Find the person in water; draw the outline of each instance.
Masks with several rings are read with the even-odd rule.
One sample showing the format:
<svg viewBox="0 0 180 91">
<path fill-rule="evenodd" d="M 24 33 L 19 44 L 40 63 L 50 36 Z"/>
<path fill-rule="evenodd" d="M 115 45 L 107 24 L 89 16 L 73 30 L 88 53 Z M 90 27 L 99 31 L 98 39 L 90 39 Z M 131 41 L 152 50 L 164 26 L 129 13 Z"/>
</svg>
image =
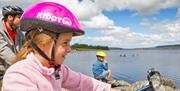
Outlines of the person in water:
<svg viewBox="0 0 180 91">
<path fill-rule="evenodd" d="M 108 66 L 108 64 L 106 60 L 105 61 L 106 53 L 102 51 L 97 51 L 96 55 L 97 59 L 95 63 L 94 63 L 92 68 L 93 74 L 95 79 L 100 80 L 104 82 L 106 82 L 110 80 L 111 78 L 111 72 Z"/>
<path fill-rule="evenodd" d="M 16 59 L 14 60 L 14 64 L 10 67 L 9 67 L 4 76 L 3 83 L 3 91 L 61 91 L 61 88 L 65 88 L 71 91 L 118 91 L 115 89 L 111 89 L 111 85 L 97 80 L 93 78 L 72 70 L 67 66 L 63 64 L 67 54 L 71 52 L 70 43 L 73 36 L 79 36 L 84 34 L 84 32 L 80 26 L 75 16 L 65 7 L 59 4 L 52 2 L 43 2 L 36 4 L 31 7 L 25 11 L 21 18 L 21 24 L 20 26 L 21 30 L 26 32 L 26 40 L 23 47 L 20 52 L 16 55 Z"/>
</svg>

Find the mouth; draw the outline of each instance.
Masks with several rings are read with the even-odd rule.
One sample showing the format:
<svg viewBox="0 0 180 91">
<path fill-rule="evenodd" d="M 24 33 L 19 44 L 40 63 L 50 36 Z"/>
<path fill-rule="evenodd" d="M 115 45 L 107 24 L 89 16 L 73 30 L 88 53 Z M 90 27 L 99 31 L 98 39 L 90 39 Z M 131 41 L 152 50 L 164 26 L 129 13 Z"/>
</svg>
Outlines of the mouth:
<svg viewBox="0 0 180 91">
<path fill-rule="evenodd" d="M 65 59 L 66 56 L 65 55 L 61 56 Z"/>
</svg>

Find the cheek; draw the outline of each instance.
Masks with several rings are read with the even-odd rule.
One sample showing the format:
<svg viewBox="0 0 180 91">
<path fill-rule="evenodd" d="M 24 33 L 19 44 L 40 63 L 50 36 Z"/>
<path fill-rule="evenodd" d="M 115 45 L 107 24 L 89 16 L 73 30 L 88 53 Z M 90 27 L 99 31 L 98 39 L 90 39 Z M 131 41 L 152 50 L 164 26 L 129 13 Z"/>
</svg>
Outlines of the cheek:
<svg viewBox="0 0 180 91">
<path fill-rule="evenodd" d="M 57 48 L 55 51 L 56 55 L 58 58 L 62 56 L 63 56 L 63 55 L 65 52 L 65 50 L 61 47 Z"/>
<path fill-rule="evenodd" d="M 15 24 L 18 24 L 20 21 L 20 19 L 16 18 L 14 21 Z"/>
<path fill-rule="evenodd" d="M 19 22 L 15 21 L 13 22 L 14 26 L 17 26 L 19 24 L 17 23 Z"/>
<path fill-rule="evenodd" d="M 57 64 L 63 64 L 65 55 L 66 54 L 64 49 L 62 48 L 60 48 L 56 50 L 55 53 L 55 60 Z"/>
</svg>

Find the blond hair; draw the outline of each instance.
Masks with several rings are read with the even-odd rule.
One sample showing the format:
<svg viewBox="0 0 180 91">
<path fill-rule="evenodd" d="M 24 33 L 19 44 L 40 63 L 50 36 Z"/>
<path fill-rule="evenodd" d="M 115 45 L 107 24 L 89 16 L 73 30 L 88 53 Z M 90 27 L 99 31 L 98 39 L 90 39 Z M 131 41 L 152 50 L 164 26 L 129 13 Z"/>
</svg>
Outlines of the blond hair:
<svg viewBox="0 0 180 91">
<path fill-rule="evenodd" d="M 52 42 L 56 39 L 56 34 L 54 32 L 43 30 L 44 31 L 39 31 L 39 29 L 34 29 L 30 31 L 27 36 L 30 36 L 33 41 L 36 45 L 44 45 L 48 44 Z M 27 40 L 24 42 L 23 48 L 17 53 L 15 60 L 13 60 L 13 63 L 15 63 L 21 60 L 25 59 L 28 54 L 28 53 L 33 52 L 34 52 L 34 50 L 31 46 Z"/>
</svg>

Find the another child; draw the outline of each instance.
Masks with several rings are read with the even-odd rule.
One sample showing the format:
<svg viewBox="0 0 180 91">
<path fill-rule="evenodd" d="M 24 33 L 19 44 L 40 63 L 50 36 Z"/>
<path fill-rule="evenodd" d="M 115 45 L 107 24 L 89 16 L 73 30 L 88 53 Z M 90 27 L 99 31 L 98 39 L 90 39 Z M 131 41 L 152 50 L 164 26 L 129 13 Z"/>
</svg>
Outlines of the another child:
<svg viewBox="0 0 180 91">
<path fill-rule="evenodd" d="M 110 80 L 111 76 L 111 72 L 108 66 L 108 64 L 106 60 L 105 61 L 106 53 L 102 51 L 98 51 L 96 54 L 97 59 L 95 63 L 93 65 L 93 69 L 92 67 L 94 77 L 95 79 L 100 80 L 104 82 L 106 82 Z"/>
</svg>

